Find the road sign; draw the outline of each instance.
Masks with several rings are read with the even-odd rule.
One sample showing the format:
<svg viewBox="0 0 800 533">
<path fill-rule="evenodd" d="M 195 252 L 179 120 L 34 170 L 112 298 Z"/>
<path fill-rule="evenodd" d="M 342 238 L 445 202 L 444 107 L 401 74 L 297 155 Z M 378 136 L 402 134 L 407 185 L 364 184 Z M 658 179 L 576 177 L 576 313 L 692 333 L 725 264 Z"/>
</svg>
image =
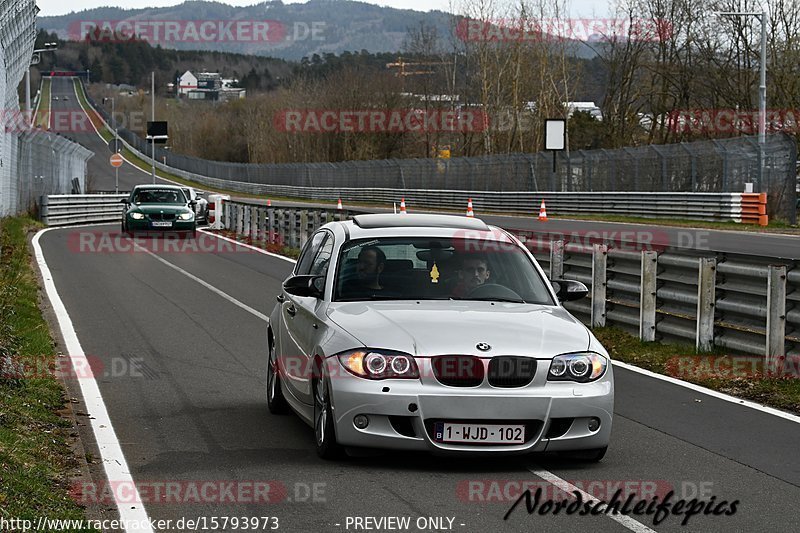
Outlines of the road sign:
<svg viewBox="0 0 800 533">
<path fill-rule="evenodd" d="M 111 165 L 114 167 L 121 167 L 124 161 L 122 156 L 116 153 L 111 155 L 109 160 Z"/>
</svg>

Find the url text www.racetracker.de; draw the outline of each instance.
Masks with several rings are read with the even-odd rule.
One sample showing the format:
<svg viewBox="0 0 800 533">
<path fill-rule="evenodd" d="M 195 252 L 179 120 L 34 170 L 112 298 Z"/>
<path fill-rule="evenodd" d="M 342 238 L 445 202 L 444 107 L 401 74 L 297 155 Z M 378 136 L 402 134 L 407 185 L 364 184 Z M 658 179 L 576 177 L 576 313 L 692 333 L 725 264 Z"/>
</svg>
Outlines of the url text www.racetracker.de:
<svg viewBox="0 0 800 533">
<path fill-rule="evenodd" d="M 695 498 L 690 500 L 682 499 L 671 502 L 675 492 L 669 491 L 660 502 L 658 495 L 650 499 L 635 500 L 635 494 L 631 494 L 623 501 L 622 490 L 617 491 L 608 502 L 592 498 L 585 500 L 581 491 L 576 490 L 571 492 L 575 499 L 549 499 L 542 501 L 542 488 L 537 488 L 534 494 L 529 488 L 518 497 L 504 516 L 504 520 L 508 520 L 519 504 L 524 501 L 529 515 L 537 514 L 541 516 L 549 514 L 557 515 L 562 512 L 567 516 L 577 514 L 581 516 L 607 514 L 620 515 L 652 516 L 653 525 L 661 524 L 670 514 L 683 518 L 680 525 L 686 526 L 694 515 L 732 516 L 736 513 L 739 500 L 730 502 L 726 500 L 716 501 L 716 496 L 712 496 L 708 501 Z"/>
</svg>

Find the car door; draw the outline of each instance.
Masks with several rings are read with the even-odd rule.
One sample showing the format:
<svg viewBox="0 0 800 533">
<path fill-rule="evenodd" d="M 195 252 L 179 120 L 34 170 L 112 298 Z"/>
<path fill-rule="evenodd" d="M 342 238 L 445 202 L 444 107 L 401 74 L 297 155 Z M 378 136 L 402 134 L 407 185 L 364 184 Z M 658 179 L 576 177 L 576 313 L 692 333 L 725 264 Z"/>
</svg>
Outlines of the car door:
<svg viewBox="0 0 800 533">
<path fill-rule="evenodd" d="M 309 313 L 313 314 L 316 303 L 320 301 L 314 298 L 295 296 L 283 290 L 279 298 L 281 302 L 280 353 L 281 364 L 283 371 L 284 383 L 290 394 L 299 400 L 305 403 L 310 380 L 310 369 L 306 367 L 308 360 L 307 350 L 314 350 L 307 347 L 311 334 L 305 330 L 313 327 L 314 322 L 309 318 Z M 310 274 L 314 261 L 326 241 L 330 240 L 328 231 L 319 231 L 311 237 L 300 255 L 293 275 L 305 275 Z"/>
</svg>

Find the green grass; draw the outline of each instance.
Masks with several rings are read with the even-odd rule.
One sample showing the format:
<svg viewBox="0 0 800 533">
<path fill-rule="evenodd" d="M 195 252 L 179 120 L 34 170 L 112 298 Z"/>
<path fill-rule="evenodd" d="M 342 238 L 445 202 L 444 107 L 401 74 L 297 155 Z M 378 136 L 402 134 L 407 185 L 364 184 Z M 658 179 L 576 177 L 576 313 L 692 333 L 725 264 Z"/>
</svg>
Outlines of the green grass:
<svg viewBox="0 0 800 533">
<path fill-rule="evenodd" d="M 84 510 L 69 495 L 70 475 L 80 464 L 70 448 L 69 440 L 78 435 L 70 420 L 57 414 L 65 407 L 65 393 L 61 383 L 45 370 L 55 361 L 54 345 L 38 304 L 37 281 L 32 268 L 26 238 L 29 229 L 40 226 L 30 218 L 19 217 L 0 219 L 0 357 L 6 364 L 23 365 L 25 372 L 16 371 L 0 376 L 0 516 L 7 518 L 33 519 L 39 516 L 69 519 L 84 519 Z"/>
<path fill-rule="evenodd" d="M 728 367 L 727 363 L 714 367 L 723 370 L 713 377 L 704 372 L 703 363 L 713 360 L 719 361 L 725 354 L 724 350 L 718 348 L 711 353 L 698 353 L 692 345 L 665 344 L 656 342 L 643 342 L 633 335 L 613 327 L 593 329 L 594 333 L 614 359 L 662 374 L 670 375 L 724 393 L 800 414 L 800 376 L 788 374 L 784 377 L 765 377 L 761 375 L 749 375 L 743 372 L 724 372 Z M 688 358 L 693 356 L 699 356 L 691 363 L 693 369 L 699 370 L 696 374 L 688 375 L 679 371 L 678 358 Z"/>
<path fill-rule="evenodd" d="M 104 126 L 102 119 L 98 116 L 94 110 L 89 104 L 84 93 L 83 86 L 76 78 L 73 82 L 75 90 L 79 103 L 84 109 L 92 123 L 96 127 L 103 139 L 107 142 L 113 139 L 114 137 L 113 133 Z"/>
<path fill-rule="evenodd" d="M 51 92 L 51 82 L 50 78 L 43 78 L 41 88 L 41 92 L 39 96 L 39 102 L 37 112 L 34 118 L 34 127 L 40 127 L 44 129 L 48 129 L 49 125 L 50 100 Z"/>
</svg>

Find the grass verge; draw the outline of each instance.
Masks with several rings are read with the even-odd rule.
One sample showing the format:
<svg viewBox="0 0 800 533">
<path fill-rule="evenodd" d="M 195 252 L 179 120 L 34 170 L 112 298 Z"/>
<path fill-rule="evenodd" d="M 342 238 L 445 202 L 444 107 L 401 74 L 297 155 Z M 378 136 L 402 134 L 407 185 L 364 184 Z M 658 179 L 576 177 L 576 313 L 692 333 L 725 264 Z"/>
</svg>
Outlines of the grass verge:
<svg viewBox="0 0 800 533">
<path fill-rule="evenodd" d="M 29 217 L 0 218 L 0 517 L 34 520 L 40 517 L 71 519 L 85 519 L 84 511 L 69 495 L 70 472 L 75 472 L 80 465 L 68 442 L 78 435 L 70 420 L 58 413 L 65 409 L 66 399 L 62 385 L 52 372 L 56 355 L 49 329 L 38 305 L 37 279 L 32 268 L 27 242 L 28 229 L 41 227 Z"/>
<path fill-rule="evenodd" d="M 39 96 L 39 101 L 33 126 L 36 128 L 48 129 L 50 120 L 50 109 L 51 87 L 51 82 L 50 78 L 43 78 L 41 89 L 41 93 Z"/>
<path fill-rule="evenodd" d="M 661 374 L 668 375 L 724 393 L 795 413 L 800 414 L 800 377 L 796 369 L 787 368 L 779 377 L 765 376 L 760 357 L 734 357 L 726 355 L 719 349 L 712 353 L 698 353 L 692 345 L 663 344 L 655 342 L 643 342 L 636 337 L 617 328 L 608 327 L 592 330 L 606 348 L 614 359 Z"/>
</svg>

